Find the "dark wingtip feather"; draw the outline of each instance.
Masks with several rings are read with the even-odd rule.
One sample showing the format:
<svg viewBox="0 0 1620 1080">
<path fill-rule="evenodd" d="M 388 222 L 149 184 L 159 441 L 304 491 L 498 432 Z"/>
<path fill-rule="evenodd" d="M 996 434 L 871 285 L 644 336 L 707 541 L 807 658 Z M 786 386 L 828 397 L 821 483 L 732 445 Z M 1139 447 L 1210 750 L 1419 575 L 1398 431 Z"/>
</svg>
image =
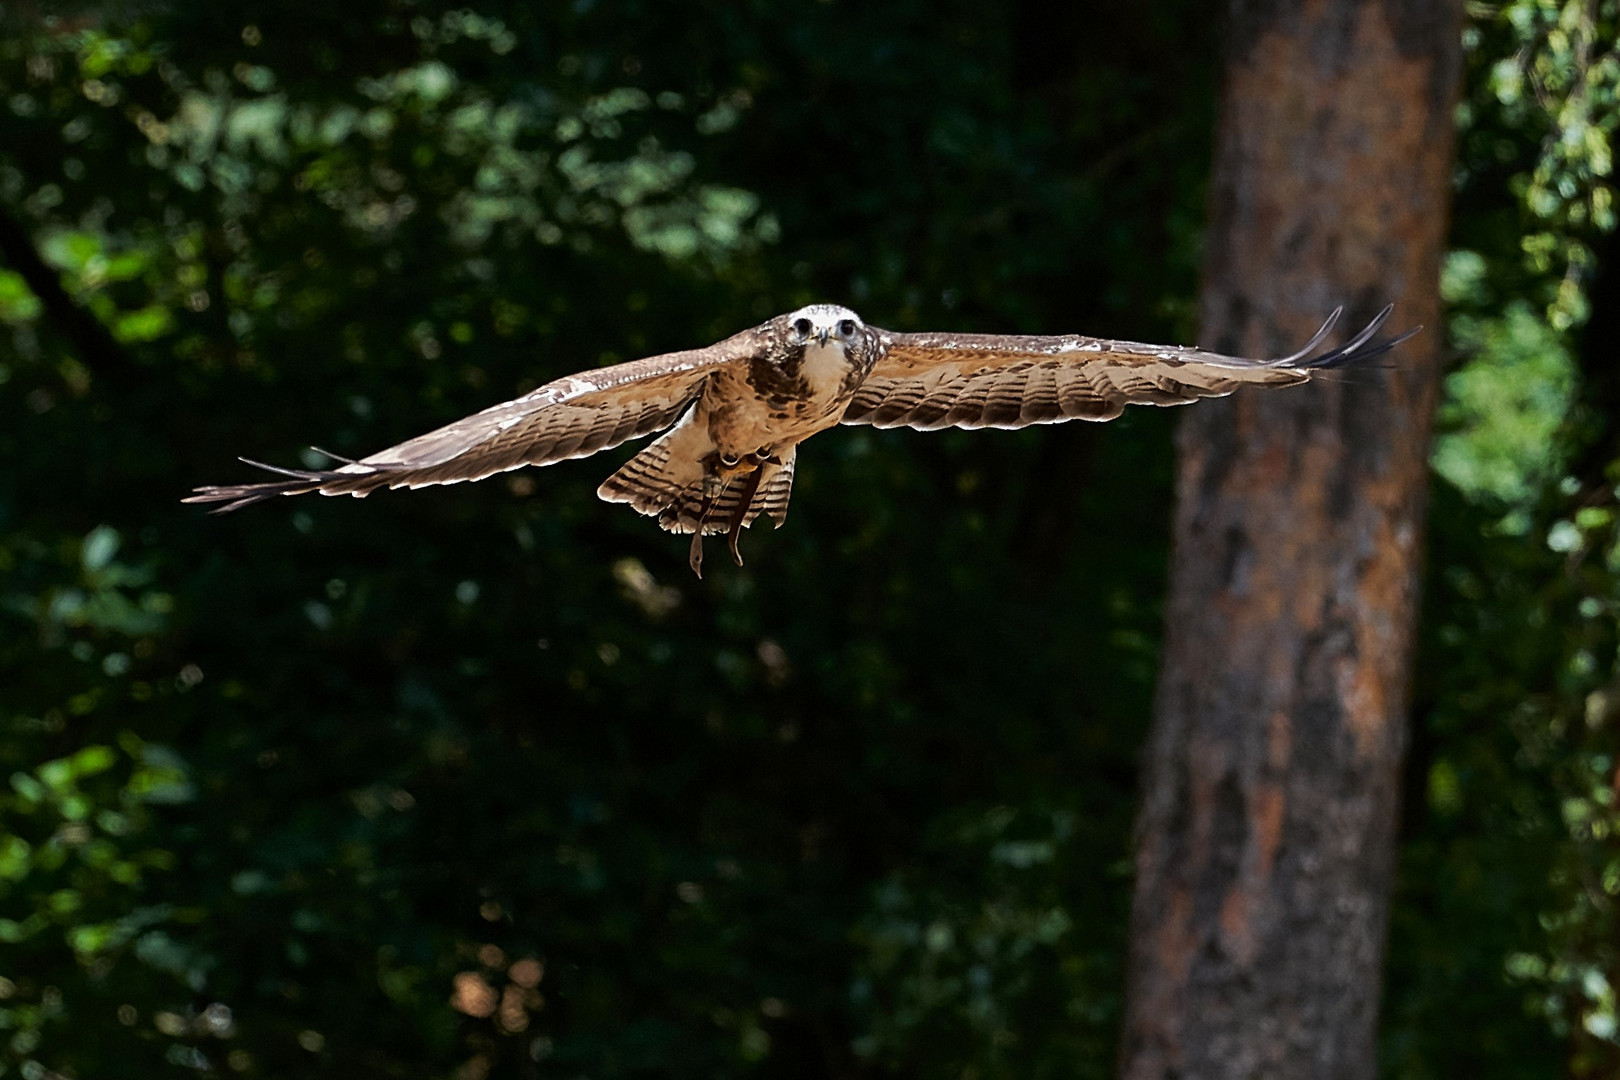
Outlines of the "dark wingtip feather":
<svg viewBox="0 0 1620 1080">
<path fill-rule="evenodd" d="M 1343 305 L 1334 308 L 1317 331 L 1305 345 L 1294 353 L 1271 362 L 1275 366 L 1294 366 L 1310 355 L 1326 338 L 1343 314 Z"/>
<path fill-rule="evenodd" d="M 261 470 L 291 478 L 286 480 L 230 485 L 208 485 L 195 488 L 193 494 L 182 499 L 182 503 L 225 503 L 209 511 L 214 514 L 228 513 L 282 495 L 304 494 L 320 490 L 323 484 L 336 480 L 353 480 L 353 474 L 344 474 L 334 471 L 297 470 L 271 465 L 243 457 L 238 459 Z"/>
<path fill-rule="evenodd" d="M 293 494 L 316 490 L 308 481 L 274 481 L 257 484 L 227 485 L 212 485 L 195 488 L 192 495 L 182 498 L 181 503 L 192 504 L 226 503 L 213 508 L 208 512 L 215 514 L 227 513 L 284 494 Z"/>
<path fill-rule="evenodd" d="M 349 465 L 360 465 L 361 463 L 357 460 L 333 453 L 318 446 L 311 445 L 310 449 L 326 457 L 343 463 Z"/>
<path fill-rule="evenodd" d="M 244 457 L 238 457 L 239 461 L 257 468 L 276 474 L 303 480 L 317 480 L 322 478 L 324 474 L 318 471 L 298 470 L 266 464 Z"/>
<path fill-rule="evenodd" d="M 1376 335 L 1391 315 L 1394 305 L 1388 304 L 1360 331 L 1343 345 L 1313 357 L 1305 358 L 1321 340 L 1322 332 L 1318 334 L 1302 353 L 1289 358 L 1289 366 L 1314 370 L 1331 370 L 1351 364 L 1361 364 L 1387 353 L 1422 330 L 1420 325 L 1391 338 L 1375 340 Z"/>
</svg>

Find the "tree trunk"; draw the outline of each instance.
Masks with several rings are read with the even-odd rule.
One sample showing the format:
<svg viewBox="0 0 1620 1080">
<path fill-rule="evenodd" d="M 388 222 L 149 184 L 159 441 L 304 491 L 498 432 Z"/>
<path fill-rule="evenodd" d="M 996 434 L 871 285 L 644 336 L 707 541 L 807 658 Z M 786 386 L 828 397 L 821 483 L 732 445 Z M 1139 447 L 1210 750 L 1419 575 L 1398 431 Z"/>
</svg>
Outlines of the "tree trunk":
<svg viewBox="0 0 1620 1080">
<path fill-rule="evenodd" d="M 1164 659 L 1144 773 L 1121 1075 L 1130 1079 L 1248 1077 L 1372 1078 L 1376 1073 L 1375 1033 L 1389 900 L 1419 571 L 1427 451 L 1443 335 L 1437 284 L 1448 214 L 1462 14 L 1458 0 L 1230 1 L 1226 84 L 1218 131 L 1202 309 L 1203 345 L 1248 356 L 1283 355 L 1300 345 L 1330 308 L 1345 302 L 1348 328 L 1359 328 L 1386 300 L 1397 303 L 1393 327 L 1428 326 L 1385 365 L 1327 376 L 1302 389 L 1244 393 L 1188 410 L 1180 427 L 1178 489 Z"/>
</svg>

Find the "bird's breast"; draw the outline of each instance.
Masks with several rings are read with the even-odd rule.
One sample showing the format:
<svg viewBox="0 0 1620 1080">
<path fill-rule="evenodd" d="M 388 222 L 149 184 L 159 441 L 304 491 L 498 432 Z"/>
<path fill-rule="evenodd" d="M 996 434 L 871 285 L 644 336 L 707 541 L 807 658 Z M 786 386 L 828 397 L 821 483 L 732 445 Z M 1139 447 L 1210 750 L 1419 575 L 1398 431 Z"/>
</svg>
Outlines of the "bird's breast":
<svg viewBox="0 0 1620 1080">
<path fill-rule="evenodd" d="M 841 344 L 823 345 L 812 343 L 806 345 L 798 367 L 798 375 L 806 388 L 810 399 L 819 402 L 833 400 L 843 392 L 845 382 L 851 371 L 851 363 L 847 356 L 846 347 Z"/>
<path fill-rule="evenodd" d="M 738 388 L 741 396 L 752 397 L 760 406 L 781 419 L 819 417 L 840 408 L 853 389 L 852 377 L 855 367 L 841 344 L 820 345 L 812 343 L 786 356 L 757 358 L 748 367 L 744 378 L 746 389 Z"/>
<path fill-rule="evenodd" d="M 822 346 L 811 343 L 796 356 L 758 358 L 744 368 L 724 372 L 710 386 L 705 405 L 713 440 L 724 452 L 752 452 L 755 448 L 790 444 L 835 424 L 855 386 L 850 378 L 855 369 L 841 344 Z"/>
</svg>

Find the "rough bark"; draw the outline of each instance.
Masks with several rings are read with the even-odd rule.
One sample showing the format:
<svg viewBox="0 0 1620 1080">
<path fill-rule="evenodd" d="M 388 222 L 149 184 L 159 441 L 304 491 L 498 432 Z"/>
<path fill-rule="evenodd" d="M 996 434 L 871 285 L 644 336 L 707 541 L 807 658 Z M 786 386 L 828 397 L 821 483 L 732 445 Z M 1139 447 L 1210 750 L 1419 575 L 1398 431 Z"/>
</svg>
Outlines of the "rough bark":
<svg viewBox="0 0 1620 1080">
<path fill-rule="evenodd" d="M 1458 0 L 1230 0 L 1226 82 L 1218 131 L 1200 341 L 1221 351 L 1270 356 L 1289 352 L 1340 302 L 1353 328 L 1393 300 L 1397 330 L 1419 322 L 1430 328 L 1381 366 L 1295 390 L 1250 393 L 1192 409 L 1183 417 L 1165 651 L 1144 774 L 1121 1075 L 1130 1079 L 1245 1077 L 1373 1078 L 1375 1034 L 1390 891 L 1419 568 L 1428 443 L 1443 344 L 1437 280 L 1448 215 L 1461 14 Z"/>
</svg>

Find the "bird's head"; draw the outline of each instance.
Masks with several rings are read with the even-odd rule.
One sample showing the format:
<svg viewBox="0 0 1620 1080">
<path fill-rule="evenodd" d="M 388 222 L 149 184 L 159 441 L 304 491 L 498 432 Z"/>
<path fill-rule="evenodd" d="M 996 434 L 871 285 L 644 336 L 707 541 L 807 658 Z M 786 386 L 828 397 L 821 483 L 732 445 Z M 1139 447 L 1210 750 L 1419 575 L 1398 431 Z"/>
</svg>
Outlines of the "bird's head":
<svg viewBox="0 0 1620 1080">
<path fill-rule="evenodd" d="M 804 307 L 784 317 L 792 341 L 796 344 L 816 344 L 824 346 L 830 343 L 838 343 L 847 347 L 856 344 L 858 336 L 864 329 L 864 323 L 856 313 L 845 307 L 829 304 L 815 304 Z"/>
</svg>

